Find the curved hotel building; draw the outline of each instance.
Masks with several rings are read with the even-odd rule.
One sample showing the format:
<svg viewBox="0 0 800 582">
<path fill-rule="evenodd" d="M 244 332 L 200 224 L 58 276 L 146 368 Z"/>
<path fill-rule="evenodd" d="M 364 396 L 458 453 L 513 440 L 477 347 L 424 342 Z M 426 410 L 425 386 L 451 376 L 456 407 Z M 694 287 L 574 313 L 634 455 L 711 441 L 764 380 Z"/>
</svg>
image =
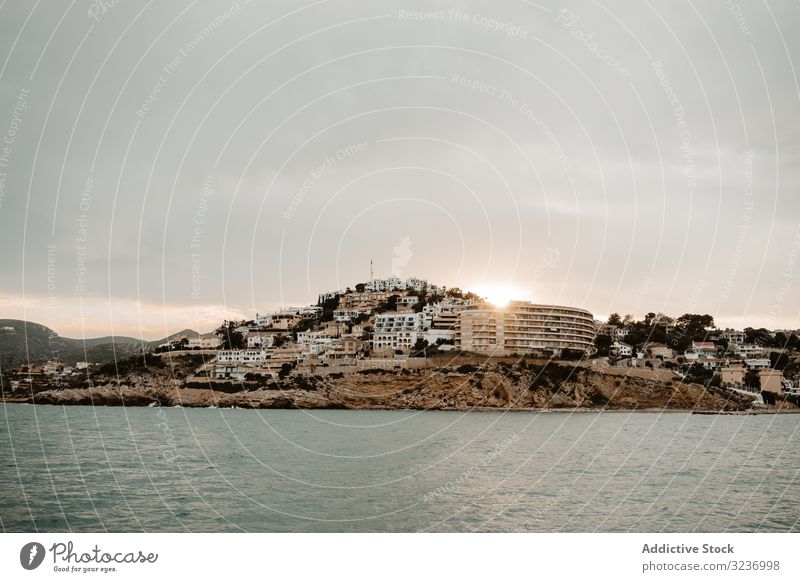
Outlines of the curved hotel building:
<svg viewBox="0 0 800 582">
<path fill-rule="evenodd" d="M 524 354 L 534 352 L 551 351 L 557 353 L 566 348 L 590 352 L 594 350 L 595 327 L 592 313 L 583 309 L 563 306 L 543 305 L 520 301 L 513 301 L 504 307 L 482 304 L 471 305 L 461 312 L 455 330 L 455 344 L 465 351 L 496 355 Z"/>
</svg>

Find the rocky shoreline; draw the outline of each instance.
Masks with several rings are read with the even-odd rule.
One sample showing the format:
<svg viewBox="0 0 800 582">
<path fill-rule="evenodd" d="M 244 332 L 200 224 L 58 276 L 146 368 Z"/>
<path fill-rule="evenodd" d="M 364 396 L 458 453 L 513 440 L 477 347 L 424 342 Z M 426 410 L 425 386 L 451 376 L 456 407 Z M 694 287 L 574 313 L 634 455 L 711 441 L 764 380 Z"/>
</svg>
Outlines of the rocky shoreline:
<svg viewBox="0 0 800 582">
<path fill-rule="evenodd" d="M 181 367 L 174 362 L 127 371 L 121 375 L 100 373 L 90 378 L 85 385 L 47 388 L 34 393 L 3 393 L 3 401 L 54 405 L 202 407 L 272 409 L 344 409 L 421 410 L 616 411 L 742 413 L 751 411 L 753 398 L 723 389 L 682 382 L 679 378 L 659 372 L 630 374 L 594 369 L 568 362 L 532 363 L 523 360 L 515 363 L 505 362 L 418 369 L 384 370 L 356 370 L 346 373 L 296 373 L 279 380 L 263 380 L 238 384 L 189 381 L 192 366 Z"/>
</svg>

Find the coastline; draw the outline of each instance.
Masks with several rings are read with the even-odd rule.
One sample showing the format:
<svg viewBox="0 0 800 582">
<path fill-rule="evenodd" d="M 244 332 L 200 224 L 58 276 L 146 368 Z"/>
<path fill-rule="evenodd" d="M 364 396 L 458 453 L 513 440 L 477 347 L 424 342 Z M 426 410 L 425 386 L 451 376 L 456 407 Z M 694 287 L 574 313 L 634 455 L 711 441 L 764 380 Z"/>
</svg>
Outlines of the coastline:
<svg viewBox="0 0 800 582">
<path fill-rule="evenodd" d="M 800 409 L 765 409 L 731 410 L 656 408 L 577 408 L 573 409 L 561 408 L 506 408 L 484 407 L 460 408 L 411 408 L 369 407 L 354 409 L 335 407 L 280 407 L 260 408 L 210 405 L 194 406 L 175 405 L 169 406 L 150 406 L 123 404 L 59 403 L 39 403 L 13 399 L 0 399 L 1 405 L 46 406 L 55 406 L 115 408 L 123 407 L 136 408 L 184 408 L 212 410 L 218 409 L 225 410 L 332 410 L 365 411 L 417 412 L 526 413 L 567 414 L 681 414 L 706 415 L 735 416 L 790 415 L 800 415 Z"/>
<path fill-rule="evenodd" d="M 593 369 L 570 362 L 552 362 L 545 364 L 526 362 L 482 362 L 477 365 L 444 366 L 416 369 L 390 370 L 372 369 L 330 374 L 295 373 L 280 379 L 262 378 L 239 383 L 210 381 L 200 382 L 192 373 L 193 361 L 173 357 L 166 366 L 162 359 L 120 375 L 96 374 L 81 384 L 67 387 L 43 385 L 32 391 L 3 392 L 2 402 L 71 406 L 130 406 L 265 409 L 428 410 L 463 412 L 642 412 L 647 413 L 684 412 L 699 414 L 755 414 L 800 413 L 800 409 L 790 403 L 757 409 L 752 408 L 755 398 L 721 388 L 686 383 L 661 371 L 634 370 L 635 374 L 618 370 Z"/>
</svg>

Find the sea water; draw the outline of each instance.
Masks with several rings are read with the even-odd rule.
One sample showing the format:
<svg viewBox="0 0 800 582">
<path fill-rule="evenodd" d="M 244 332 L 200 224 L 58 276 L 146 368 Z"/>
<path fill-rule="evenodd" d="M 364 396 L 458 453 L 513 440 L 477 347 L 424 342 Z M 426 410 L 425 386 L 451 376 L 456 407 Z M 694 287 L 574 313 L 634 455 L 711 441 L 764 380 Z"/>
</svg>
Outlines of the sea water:
<svg viewBox="0 0 800 582">
<path fill-rule="evenodd" d="M 265 410 L 37 406 L 0 404 L 0 529 L 7 531 L 102 531 L 415 532 L 420 531 L 659 532 L 783 532 L 800 530 L 800 415 L 719 416 L 682 413 L 611 413 Z"/>
</svg>

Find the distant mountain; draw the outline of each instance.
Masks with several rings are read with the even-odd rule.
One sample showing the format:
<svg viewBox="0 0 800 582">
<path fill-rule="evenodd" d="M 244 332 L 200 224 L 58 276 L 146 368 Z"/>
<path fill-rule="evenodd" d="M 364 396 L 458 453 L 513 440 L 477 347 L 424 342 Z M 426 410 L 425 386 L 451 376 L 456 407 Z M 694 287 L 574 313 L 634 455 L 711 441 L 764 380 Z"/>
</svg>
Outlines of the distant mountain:
<svg viewBox="0 0 800 582">
<path fill-rule="evenodd" d="M 57 359 L 69 365 L 73 365 L 78 361 L 88 361 L 96 363 L 106 363 L 148 351 L 167 341 L 181 335 L 188 337 L 197 337 L 199 333 L 190 329 L 183 330 L 160 340 L 148 341 L 126 336 L 108 336 L 97 338 L 77 339 L 62 337 L 48 327 L 35 323 L 9 319 L 0 319 L 0 364 L 3 368 L 14 367 L 28 363 L 38 363 Z"/>
<path fill-rule="evenodd" d="M 172 334 L 164 338 L 157 340 L 146 342 L 148 345 L 154 348 L 161 344 L 166 343 L 181 336 L 189 338 L 193 338 L 202 335 L 198 332 L 194 330 L 188 328 L 181 331 Z"/>
</svg>

